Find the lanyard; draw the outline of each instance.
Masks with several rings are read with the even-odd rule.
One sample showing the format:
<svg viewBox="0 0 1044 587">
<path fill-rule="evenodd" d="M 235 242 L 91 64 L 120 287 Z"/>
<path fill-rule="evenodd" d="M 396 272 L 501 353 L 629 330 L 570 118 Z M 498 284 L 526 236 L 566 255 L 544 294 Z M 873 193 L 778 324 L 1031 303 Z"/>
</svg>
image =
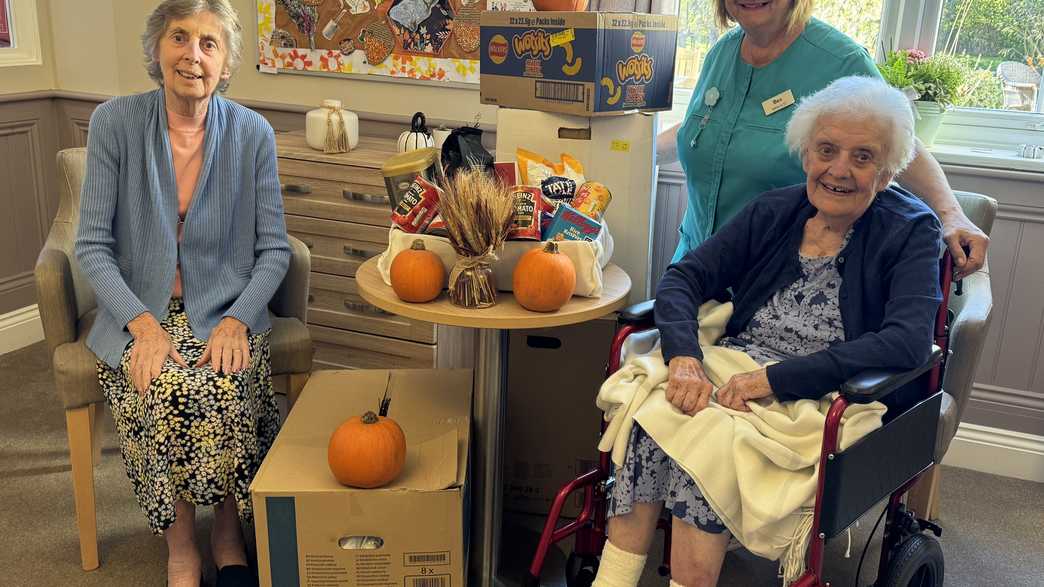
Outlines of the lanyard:
<svg viewBox="0 0 1044 587">
<path fill-rule="evenodd" d="M 695 134 L 690 142 L 690 148 L 695 148 L 697 138 L 704 127 L 709 123 L 714 107 L 720 99 L 720 93 L 717 87 L 710 87 L 704 94 L 704 103 L 708 108 L 706 115 L 701 120 Z"/>
</svg>

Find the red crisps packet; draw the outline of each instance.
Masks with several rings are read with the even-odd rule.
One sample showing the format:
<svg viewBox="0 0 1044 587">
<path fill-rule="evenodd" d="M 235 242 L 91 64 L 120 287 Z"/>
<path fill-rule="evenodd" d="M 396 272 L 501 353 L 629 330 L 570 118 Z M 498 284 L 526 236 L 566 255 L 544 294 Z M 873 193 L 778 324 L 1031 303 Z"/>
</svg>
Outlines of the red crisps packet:
<svg viewBox="0 0 1044 587">
<path fill-rule="evenodd" d="M 514 213 L 512 225 L 508 232 L 508 240 L 540 240 L 541 234 L 541 217 L 544 206 L 541 190 L 535 187 L 516 185 L 510 191 L 514 201 Z"/>
<path fill-rule="evenodd" d="M 402 195 L 397 205 L 393 210 L 391 215 L 392 221 L 404 231 L 410 233 L 419 233 L 424 231 L 436 215 L 441 192 L 439 188 L 418 175 L 413 181 L 410 186 Z"/>
</svg>

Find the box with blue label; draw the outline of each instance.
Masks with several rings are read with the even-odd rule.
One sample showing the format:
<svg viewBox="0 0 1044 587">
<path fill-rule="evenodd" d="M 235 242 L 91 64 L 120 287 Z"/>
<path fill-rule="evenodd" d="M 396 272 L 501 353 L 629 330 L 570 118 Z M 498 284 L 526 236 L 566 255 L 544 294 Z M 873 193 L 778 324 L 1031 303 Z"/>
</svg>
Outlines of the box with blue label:
<svg viewBox="0 0 1044 587">
<path fill-rule="evenodd" d="M 459 587 L 465 584 L 469 514 L 467 473 L 473 376 L 471 370 L 398 370 L 318 371 L 312 374 L 251 484 L 260 583 L 262 587 L 338 586 Z M 340 485 L 327 464 L 330 436 L 345 419 L 375 410 L 386 388 L 391 399 L 389 416 L 397 422 L 405 434 L 406 456 L 402 472 L 389 484 L 373 489 L 359 489 Z"/>
<path fill-rule="evenodd" d="M 517 12 L 494 11 L 481 13 L 480 95 L 483 104 L 586 116 L 623 113 L 636 110 L 647 111 L 670 110 L 672 102 L 678 20 L 673 15 L 597 12 Z"/>
</svg>

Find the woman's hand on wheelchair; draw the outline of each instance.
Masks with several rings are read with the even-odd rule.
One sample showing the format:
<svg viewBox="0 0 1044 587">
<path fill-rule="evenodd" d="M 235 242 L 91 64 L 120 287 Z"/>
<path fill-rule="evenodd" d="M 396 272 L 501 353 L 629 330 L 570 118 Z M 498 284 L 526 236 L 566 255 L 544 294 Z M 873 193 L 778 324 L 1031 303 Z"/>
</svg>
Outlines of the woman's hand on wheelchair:
<svg viewBox="0 0 1044 587">
<path fill-rule="evenodd" d="M 707 407 L 713 390 L 713 386 L 703 370 L 701 362 L 694 357 L 680 356 L 672 358 L 668 366 L 668 383 L 666 391 L 666 399 L 673 405 L 685 414 L 692 415 Z"/>
<path fill-rule="evenodd" d="M 750 409 L 745 402 L 770 396 L 773 392 L 767 377 L 767 370 L 763 368 L 758 370 L 734 375 L 727 383 L 717 391 L 717 400 L 720 405 L 737 411 L 749 412 Z"/>
</svg>

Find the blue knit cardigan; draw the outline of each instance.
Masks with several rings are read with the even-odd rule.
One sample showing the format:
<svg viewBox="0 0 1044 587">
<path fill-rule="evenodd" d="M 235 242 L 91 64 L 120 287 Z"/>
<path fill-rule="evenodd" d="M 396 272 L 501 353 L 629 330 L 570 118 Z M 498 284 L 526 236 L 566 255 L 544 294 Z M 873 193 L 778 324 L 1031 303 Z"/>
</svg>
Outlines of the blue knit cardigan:
<svg viewBox="0 0 1044 587">
<path fill-rule="evenodd" d="M 125 325 L 146 310 L 162 322 L 172 293 L 176 266 L 180 259 L 185 308 L 193 334 L 204 341 L 222 318 L 230 315 L 246 324 L 252 333 L 271 328 L 267 307 L 287 271 L 290 255 L 283 213 L 273 130 L 263 116 L 215 94 L 210 100 L 205 125 L 203 162 L 194 195 L 186 215 L 181 244 L 177 242 L 178 201 L 169 140 L 163 88 L 142 94 L 115 98 L 99 106 L 92 115 L 89 128 L 86 172 L 81 194 L 80 219 L 75 251 L 82 269 L 95 292 L 99 310 L 86 345 L 103 361 L 115 369 L 131 337 Z"/>
</svg>

